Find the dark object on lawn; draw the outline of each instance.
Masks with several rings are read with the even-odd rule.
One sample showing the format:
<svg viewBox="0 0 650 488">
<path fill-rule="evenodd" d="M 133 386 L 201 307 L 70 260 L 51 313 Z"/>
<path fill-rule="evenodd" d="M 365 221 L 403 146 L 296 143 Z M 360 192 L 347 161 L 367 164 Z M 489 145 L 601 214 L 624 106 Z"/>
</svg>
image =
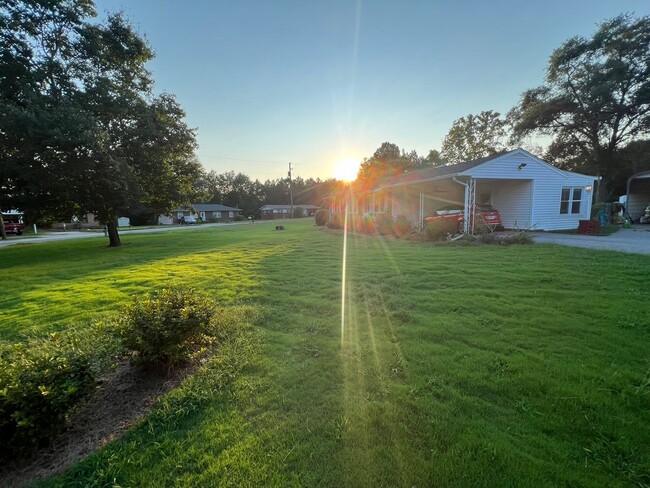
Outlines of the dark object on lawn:
<svg viewBox="0 0 650 488">
<path fill-rule="evenodd" d="M 275 225 L 275 230 L 284 230 L 284 226 L 280 225 L 276 226 Z"/>
<path fill-rule="evenodd" d="M 600 224 L 598 221 L 586 220 L 579 220 L 579 225 L 577 230 L 578 234 L 600 234 Z"/>
</svg>

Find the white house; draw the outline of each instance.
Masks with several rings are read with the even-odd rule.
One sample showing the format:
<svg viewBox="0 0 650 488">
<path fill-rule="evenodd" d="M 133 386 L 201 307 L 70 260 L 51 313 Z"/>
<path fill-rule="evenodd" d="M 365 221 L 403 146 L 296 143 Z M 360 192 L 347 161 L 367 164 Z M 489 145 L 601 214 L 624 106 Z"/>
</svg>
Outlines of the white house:
<svg viewBox="0 0 650 488">
<path fill-rule="evenodd" d="M 408 172 L 382 181 L 366 197 L 353 199 L 352 211 L 375 212 L 388 211 L 395 217 L 402 215 L 423 225 L 425 218 L 440 208 L 452 204 L 465 206 L 465 231 L 470 231 L 470 210 L 479 204 L 490 204 L 500 212 L 503 226 L 508 229 L 524 229 L 545 230 L 574 229 L 578 227 L 578 221 L 590 219 L 594 184 L 599 178 L 562 170 L 555 167 L 522 149 L 512 151 L 471 161 Z"/>
<path fill-rule="evenodd" d="M 227 222 L 238 219 L 241 211 L 240 209 L 219 204 L 211 204 L 195 203 L 188 207 L 175 208 L 170 215 L 160 215 L 158 218 L 158 225 L 168 225 L 181 222 L 187 217 L 191 217 L 196 219 L 200 219 L 204 222 Z"/>
</svg>

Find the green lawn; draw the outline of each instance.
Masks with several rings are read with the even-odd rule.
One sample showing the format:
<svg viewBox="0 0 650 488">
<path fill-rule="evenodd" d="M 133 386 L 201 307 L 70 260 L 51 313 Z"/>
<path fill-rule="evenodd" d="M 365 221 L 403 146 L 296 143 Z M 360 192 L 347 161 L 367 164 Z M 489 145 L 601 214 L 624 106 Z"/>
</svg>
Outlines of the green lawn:
<svg viewBox="0 0 650 488">
<path fill-rule="evenodd" d="M 650 257 L 542 245 L 510 247 L 433 245 L 356 236 L 348 237 L 346 314 L 343 326 L 340 318 L 343 235 L 302 222 L 285 222 L 285 232 L 264 224 L 145 235 L 125 235 L 122 249 L 107 249 L 103 240 L 94 239 L 0 249 L 4 275 L 0 288 L 0 339 L 18 341 L 115 310 L 131 297 L 175 282 L 206 291 L 230 310 L 241 310 L 242 334 L 194 377 L 165 398 L 138 427 L 61 476 L 45 481 L 44 486 L 546 486 L 650 486 Z"/>
</svg>

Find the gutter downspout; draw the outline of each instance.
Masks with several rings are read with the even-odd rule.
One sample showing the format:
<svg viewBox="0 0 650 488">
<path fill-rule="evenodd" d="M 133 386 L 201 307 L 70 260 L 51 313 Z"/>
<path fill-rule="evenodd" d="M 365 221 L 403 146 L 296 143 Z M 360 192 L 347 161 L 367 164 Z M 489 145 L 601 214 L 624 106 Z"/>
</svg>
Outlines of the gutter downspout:
<svg viewBox="0 0 650 488">
<path fill-rule="evenodd" d="M 468 210 L 469 197 L 468 192 L 469 188 L 468 184 L 456 179 L 455 175 L 452 179 L 455 182 L 465 187 L 464 200 L 464 213 L 463 232 L 467 235 L 469 232 L 469 208 Z"/>
</svg>

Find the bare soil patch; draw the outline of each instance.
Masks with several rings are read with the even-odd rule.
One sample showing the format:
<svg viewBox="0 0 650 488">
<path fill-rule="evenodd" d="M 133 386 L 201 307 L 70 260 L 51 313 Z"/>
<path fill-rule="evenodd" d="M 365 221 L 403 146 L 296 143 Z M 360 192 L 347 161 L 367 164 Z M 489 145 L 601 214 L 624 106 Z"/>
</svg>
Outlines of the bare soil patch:
<svg viewBox="0 0 650 488">
<path fill-rule="evenodd" d="M 33 459 L 13 463 L 0 469 L 0 485 L 15 488 L 26 486 L 46 477 L 62 472 L 114 439 L 118 438 L 141 417 L 151 409 L 158 397 L 177 386 L 197 368 L 196 363 L 177 368 L 169 374 L 147 370 L 134 366 L 126 359 L 119 363 L 117 369 L 109 375 L 100 379 L 96 392 L 70 419 L 67 429 L 48 447 L 40 450 Z"/>
</svg>

